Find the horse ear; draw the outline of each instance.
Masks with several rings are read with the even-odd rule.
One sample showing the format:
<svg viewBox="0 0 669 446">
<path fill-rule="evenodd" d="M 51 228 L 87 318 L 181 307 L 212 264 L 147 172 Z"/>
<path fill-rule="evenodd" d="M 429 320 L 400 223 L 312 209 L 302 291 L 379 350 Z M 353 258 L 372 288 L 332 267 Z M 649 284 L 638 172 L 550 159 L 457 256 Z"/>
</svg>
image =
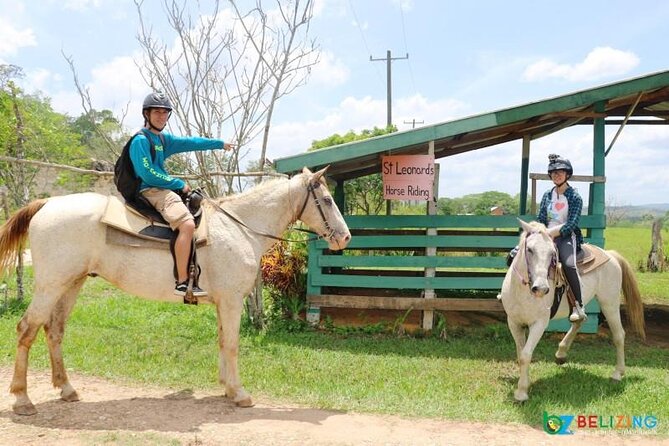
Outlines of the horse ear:
<svg viewBox="0 0 669 446">
<path fill-rule="evenodd" d="M 320 180 L 325 174 L 329 168 L 330 167 L 329 165 L 324 168 L 314 173 L 313 178 L 314 182 L 316 182 Z"/>
<path fill-rule="evenodd" d="M 524 232 L 528 232 L 526 233 L 532 232 L 532 228 L 529 223 L 526 222 L 520 219 L 518 219 Z"/>
<path fill-rule="evenodd" d="M 304 167 L 303 168 L 302 173 L 304 174 L 311 175 L 312 173 L 306 166 Z"/>
<path fill-rule="evenodd" d="M 561 228 L 565 225 L 564 224 L 560 224 L 560 225 L 548 229 L 548 233 L 552 238 L 556 238 L 560 233 Z"/>
</svg>

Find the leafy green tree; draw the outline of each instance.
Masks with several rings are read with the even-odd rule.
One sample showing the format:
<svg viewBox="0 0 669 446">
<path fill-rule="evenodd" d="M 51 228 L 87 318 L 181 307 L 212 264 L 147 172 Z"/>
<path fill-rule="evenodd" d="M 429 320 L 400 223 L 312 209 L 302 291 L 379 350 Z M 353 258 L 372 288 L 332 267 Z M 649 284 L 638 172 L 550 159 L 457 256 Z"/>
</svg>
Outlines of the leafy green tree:
<svg viewBox="0 0 669 446">
<path fill-rule="evenodd" d="M 20 67 L 1 65 L 0 70 L 0 154 L 20 160 L 32 160 L 85 167 L 90 163 L 80 141 L 80 136 L 71 129 L 68 117 L 53 111 L 49 99 L 39 94 L 26 94 L 14 81 L 22 76 Z M 38 168 L 29 164 L 4 161 L 0 163 L 0 183 L 8 187 L 8 194 L 14 206 L 18 207 L 27 203 L 31 197 Z M 73 179 L 71 173 L 64 172 L 59 175 L 59 181 L 68 181 Z M 77 180 L 82 181 L 80 175 Z"/>
<path fill-rule="evenodd" d="M 76 133 L 80 135 L 80 142 L 86 149 L 90 157 L 94 159 L 111 163 L 115 162 L 117 158 L 120 154 L 120 150 L 130 136 L 124 131 L 120 122 L 114 115 L 112 111 L 107 109 L 99 111 L 92 109 L 71 121 L 70 128 Z M 110 140 L 119 149 L 118 152 L 113 152 L 109 147 Z"/>
<path fill-rule="evenodd" d="M 344 182 L 345 202 L 346 213 L 350 214 L 377 215 L 383 210 L 384 206 L 382 178 L 380 174 L 374 174 L 358 178 Z M 333 146 L 366 139 L 391 133 L 396 132 L 397 128 L 394 126 L 389 126 L 385 128 L 374 127 L 372 130 L 364 129 L 358 135 L 355 131 L 350 131 L 343 135 L 335 134 L 322 140 L 314 140 L 308 151 L 317 150 Z"/>
<path fill-rule="evenodd" d="M 439 199 L 437 205 L 439 213 L 447 215 L 469 214 L 480 215 L 489 215 L 492 208 L 496 206 L 502 207 L 505 213 L 514 214 L 518 214 L 518 197 L 514 198 L 504 192 L 489 191 L 481 193 L 467 195 L 457 198 L 443 198 Z"/>
</svg>

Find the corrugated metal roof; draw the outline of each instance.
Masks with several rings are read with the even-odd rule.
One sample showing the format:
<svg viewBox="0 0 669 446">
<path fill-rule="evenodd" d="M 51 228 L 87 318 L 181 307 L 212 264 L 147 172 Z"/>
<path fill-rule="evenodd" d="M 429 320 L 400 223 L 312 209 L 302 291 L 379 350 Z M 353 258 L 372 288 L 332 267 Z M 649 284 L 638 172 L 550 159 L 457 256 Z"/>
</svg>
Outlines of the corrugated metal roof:
<svg viewBox="0 0 669 446">
<path fill-rule="evenodd" d="M 620 125 L 630 113 L 628 124 L 669 124 L 669 70 L 523 105 L 455 120 L 341 145 L 275 160 L 277 172 L 292 173 L 300 171 L 305 166 L 314 170 L 330 164 L 328 175 L 336 180 L 354 178 L 380 172 L 380 156 L 390 154 L 425 154 L 430 141 L 435 141 L 435 157 L 442 158 L 527 137 L 536 139 L 574 125 L 592 124 L 595 118 L 606 118 L 606 123 Z M 595 104 L 604 102 L 604 112 L 598 113 L 594 111 Z"/>
</svg>

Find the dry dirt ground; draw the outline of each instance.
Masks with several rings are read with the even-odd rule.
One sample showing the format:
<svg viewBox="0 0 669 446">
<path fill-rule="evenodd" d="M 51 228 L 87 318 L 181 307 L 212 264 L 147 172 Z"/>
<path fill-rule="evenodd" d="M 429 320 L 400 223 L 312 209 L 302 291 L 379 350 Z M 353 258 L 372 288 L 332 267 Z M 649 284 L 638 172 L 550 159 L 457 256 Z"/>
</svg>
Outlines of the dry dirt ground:
<svg viewBox="0 0 669 446">
<path fill-rule="evenodd" d="M 407 419 L 394 416 L 377 416 L 321 410 L 262 401 L 252 408 L 245 409 L 237 408 L 219 394 L 192 392 L 188 390 L 120 385 L 101 379 L 72 373 L 71 379 L 82 397 L 82 401 L 71 403 L 62 402 L 50 384 L 50 378 L 47 372 L 32 372 L 28 374 L 31 394 L 39 413 L 28 417 L 14 415 L 10 408 L 14 398 L 4 391 L 0 397 L 0 444 L 5 445 L 241 445 L 261 446 L 276 445 L 513 445 L 522 440 L 524 444 L 539 445 L 669 445 L 669 440 L 647 435 L 611 435 L 578 431 L 572 436 L 548 436 L 539 425 L 534 428 L 517 424 L 489 424 L 423 419 Z M 11 368 L 0 368 L 1 383 L 10 382 Z"/>
<path fill-rule="evenodd" d="M 404 418 L 322 410 L 261 400 L 252 408 L 244 409 L 236 407 L 219 393 L 193 392 L 184 388 L 176 389 L 118 384 L 103 379 L 72 373 L 70 379 L 82 398 L 81 402 L 67 403 L 60 400 L 58 393 L 51 385 L 48 372 L 30 370 L 28 380 L 30 394 L 39 413 L 29 417 L 15 415 L 10 408 L 15 399 L 6 391 L 13 371 L 7 367 L 0 368 L 0 429 L 0 445 L 61 445 L 66 446 L 89 445 L 244 445 L 254 446 L 285 445 L 517 445 L 520 441 L 529 445 L 669 445 L 669 439 L 650 435 L 614 434 L 579 430 L 572 436 L 550 436 L 537 426 Z M 651 309 L 647 314 L 649 344 L 669 349 L 669 311 Z M 463 325 L 485 323 L 491 316 L 479 316 L 477 320 L 460 320 Z"/>
</svg>

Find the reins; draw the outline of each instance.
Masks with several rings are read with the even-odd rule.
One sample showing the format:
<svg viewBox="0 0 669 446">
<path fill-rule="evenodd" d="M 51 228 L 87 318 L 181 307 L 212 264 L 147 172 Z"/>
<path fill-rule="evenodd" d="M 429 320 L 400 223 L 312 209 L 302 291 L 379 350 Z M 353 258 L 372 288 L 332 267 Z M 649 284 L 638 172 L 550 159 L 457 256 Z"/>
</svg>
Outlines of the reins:
<svg viewBox="0 0 669 446">
<path fill-rule="evenodd" d="M 304 242 L 309 242 L 321 239 L 325 237 L 320 235 L 314 231 L 308 229 L 298 228 L 292 228 L 292 230 L 313 234 L 316 236 L 310 237 L 305 240 L 295 240 L 280 237 L 257 230 L 248 226 L 239 218 L 230 212 L 221 207 L 217 202 L 208 196 L 202 190 L 202 193 L 208 203 L 210 203 L 215 209 L 228 217 L 233 221 L 253 233 L 257 235 L 275 240 L 293 243 Z M 300 219 L 308 203 L 310 195 L 313 196 L 316 206 L 324 222 L 325 226 L 328 231 L 327 237 L 331 237 L 334 232 L 331 227 L 321 207 L 320 202 L 315 193 L 315 189 L 321 184 L 319 182 L 315 186 L 310 183 L 307 188 L 308 192 L 300 211 L 295 220 Z"/>
</svg>

